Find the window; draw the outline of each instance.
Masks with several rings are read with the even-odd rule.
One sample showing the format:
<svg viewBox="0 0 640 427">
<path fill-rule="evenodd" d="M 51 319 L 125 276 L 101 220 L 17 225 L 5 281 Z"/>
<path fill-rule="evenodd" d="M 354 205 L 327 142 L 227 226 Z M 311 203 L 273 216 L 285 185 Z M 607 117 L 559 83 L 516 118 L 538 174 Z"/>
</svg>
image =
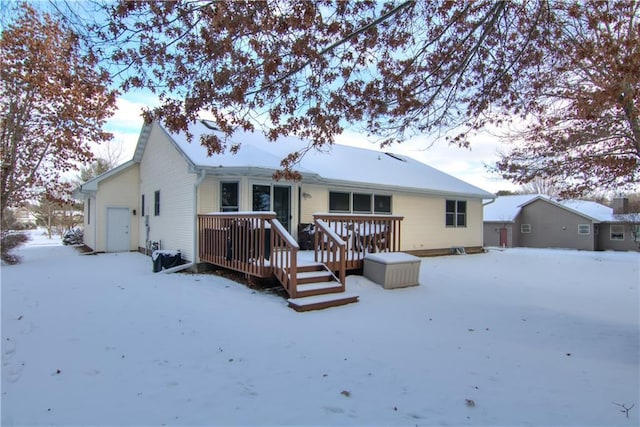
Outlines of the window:
<svg viewBox="0 0 640 427">
<path fill-rule="evenodd" d="M 526 234 L 532 233 L 531 232 L 531 224 L 521 224 L 521 233 Z"/>
<path fill-rule="evenodd" d="M 445 221 L 447 227 L 466 227 L 466 201 L 446 200 L 446 208 Z"/>
<path fill-rule="evenodd" d="M 334 192 L 330 192 L 329 199 L 329 212 L 351 212 L 350 199 L 350 193 Z"/>
<path fill-rule="evenodd" d="M 589 235 L 590 233 L 590 225 L 588 224 L 579 224 L 578 227 L 578 234 L 583 235 Z"/>
<path fill-rule="evenodd" d="M 221 182 L 221 201 L 220 212 L 235 212 L 239 211 L 238 194 L 239 194 L 237 182 Z"/>
<path fill-rule="evenodd" d="M 145 215 L 145 196 L 143 193 L 141 196 L 141 210 L 140 208 L 141 213 L 141 217 L 144 217 Z"/>
<path fill-rule="evenodd" d="M 338 192 L 330 192 L 329 197 L 329 212 L 364 214 L 371 214 L 372 212 L 376 214 L 391 214 L 391 196 L 387 195 L 370 194 L 362 193 Z"/>
<path fill-rule="evenodd" d="M 90 224 L 91 214 L 91 198 L 87 199 L 87 224 Z"/>
<path fill-rule="evenodd" d="M 622 225 L 611 225 L 610 236 L 610 240 L 624 240 L 624 226 Z"/>
<path fill-rule="evenodd" d="M 154 194 L 154 216 L 159 216 L 160 214 L 160 190 L 156 190 Z"/>
<path fill-rule="evenodd" d="M 271 211 L 271 185 L 253 185 L 253 196 L 252 211 Z"/>
<path fill-rule="evenodd" d="M 391 214 L 391 196 L 383 195 L 374 195 L 374 213 L 379 214 Z"/>
<path fill-rule="evenodd" d="M 371 199 L 372 199 L 371 194 L 363 194 L 353 193 L 353 212 L 356 213 L 370 214 L 372 212 Z"/>
</svg>

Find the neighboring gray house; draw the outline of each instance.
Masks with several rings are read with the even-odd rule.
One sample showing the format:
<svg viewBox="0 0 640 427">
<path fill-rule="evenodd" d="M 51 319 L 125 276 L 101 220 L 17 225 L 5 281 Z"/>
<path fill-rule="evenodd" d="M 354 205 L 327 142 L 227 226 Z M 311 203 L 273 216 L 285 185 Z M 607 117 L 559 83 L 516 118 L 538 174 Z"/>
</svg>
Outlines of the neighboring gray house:
<svg viewBox="0 0 640 427">
<path fill-rule="evenodd" d="M 504 247 L 569 248 L 584 250 L 639 250 L 640 236 L 640 214 L 628 213 L 628 199 L 614 199 L 614 209 L 591 201 L 573 200 L 555 201 L 545 195 L 516 195 L 500 197 L 493 202 L 484 206 L 484 245 Z"/>
</svg>

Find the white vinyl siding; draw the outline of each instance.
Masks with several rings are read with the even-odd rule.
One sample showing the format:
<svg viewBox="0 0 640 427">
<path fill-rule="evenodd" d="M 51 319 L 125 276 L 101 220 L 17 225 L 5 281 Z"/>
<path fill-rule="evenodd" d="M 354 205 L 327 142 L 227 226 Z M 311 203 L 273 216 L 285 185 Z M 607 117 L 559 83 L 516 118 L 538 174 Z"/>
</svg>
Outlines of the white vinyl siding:
<svg viewBox="0 0 640 427">
<path fill-rule="evenodd" d="M 184 259 L 194 261 L 193 246 L 195 213 L 193 212 L 194 206 L 194 185 L 198 175 L 189 172 L 188 164 L 166 135 L 157 125 L 153 125 L 140 165 L 140 193 L 152 196 L 147 198 L 147 204 L 153 203 L 153 196 L 155 192 L 160 190 L 161 202 L 159 217 L 154 215 L 153 205 L 147 207 L 146 215 L 149 222 L 149 241 L 160 242 L 162 249 L 173 250 L 181 250 Z M 144 218 L 140 217 L 141 231 L 139 238 L 139 246 L 144 248 L 146 235 Z"/>
<path fill-rule="evenodd" d="M 419 250 L 444 249 L 456 246 L 469 247 L 481 247 L 483 243 L 482 199 L 467 199 L 466 208 L 466 227 L 447 227 L 442 218 L 446 201 L 444 197 L 418 195 L 402 193 L 395 193 L 393 197 L 393 212 L 404 217 L 401 226 L 401 250 Z"/>
<path fill-rule="evenodd" d="M 327 187 L 306 184 L 302 186 L 301 194 L 301 212 L 300 223 L 313 223 L 313 213 L 326 212 L 328 204 L 329 192 Z"/>
<path fill-rule="evenodd" d="M 209 176 L 199 185 L 198 212 L 199 214 L 203 214 L 210 213 L 218 211 L 218 207 L 216 204 L 216 198 L 218 190 L 219 182 L 213 177 Z"/>
<path fill-rule="evenodd" d="M 94 213 L 90 221 L 95 222 L 95 228 L 89 225 L 90 233 L 95 231 L 94 242 L 94 246 L 88 245 L 98 252 L 102 252 L 106 251 L 107 239 L 107 208 L 127 208 L 132 210 L 137 208 L 139 201 L 139 193 L 137 185 L 139 178 L 139 169 L 137 164 L 132 166 L 115 175 L 102 180 L 98 185 L 98 195 L 91 207 Z M 129 234 L 130 236 L 130 250 L 137 250 L 138 229 L 139 231 L 137 217 L 132 215 Z"/>
</svg>

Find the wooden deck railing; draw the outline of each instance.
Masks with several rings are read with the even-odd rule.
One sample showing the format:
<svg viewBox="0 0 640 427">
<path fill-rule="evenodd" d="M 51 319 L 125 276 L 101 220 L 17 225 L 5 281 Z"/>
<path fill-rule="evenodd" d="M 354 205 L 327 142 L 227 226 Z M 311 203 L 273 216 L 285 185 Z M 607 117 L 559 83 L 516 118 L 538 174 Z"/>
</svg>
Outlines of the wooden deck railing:
<svg viewBox="0 0 640 427">
<path fill-rule="evenodd" d="M 390 252 L 400 251 L 401 228 L 402 216 L 380 215 L 325 214 L 314 214 L 315 230 L 319 229 L 318 220 L 322 222 L 346 243 L 345 264 L 347 270 L 363 268 L 363 261 L 365 253 Z M 315 245 L 316 259 L 326 259 L 327 255 L 318 254 L 318 250 L 323 253 L 331 248 L 319 245 L 317 240 Z"/>
<path fill-rule="evenodd" d="M 314 247 L 316 248 L 315 253 L 315 261 L 325 264 L 333 272 L 337 272 L 343 292 L 346 286 L 346 242 L 332 230 L 324 220 L 315 219 Z"/>
<path fill-rule="evenodd" d="M 202 261 L 260 278 L 276 277 L 293 299 L 297 297 L 297 282 L 299 245 L 277 220 L 274 212 L 230 212 L 198 215 L 199 257 Z M 346 271 L 362 268 L 365 253 L 396 251 L 400 251 L 400 226 L 403 216 L 323 214 L 315 214 L 314 219 L 315 260 L 324 264 L 338 277 L 344 290 Z"/>
<path fill-rule="evenodd" d="M 273 273 L 288 293 L 291 298 L 297 298 L 297 257 L 299 246 L 277 219 L 271 219 L 271 235 L 270 242 L 272 250 L 270 261 Z"/>
<path fill-rule="evenodd" d="M 262 278 L 271 277 L 272 269 L 269 260 L 271 253 L 270 222 L 275 219 L 275 212 L 231 212 L 227 213 L 215 213 L 203 215 L 198 215 L 198 227 L 200 240 L 199 249 L 199 256 L 201 260 L 212 264 Z"/>
</svg>

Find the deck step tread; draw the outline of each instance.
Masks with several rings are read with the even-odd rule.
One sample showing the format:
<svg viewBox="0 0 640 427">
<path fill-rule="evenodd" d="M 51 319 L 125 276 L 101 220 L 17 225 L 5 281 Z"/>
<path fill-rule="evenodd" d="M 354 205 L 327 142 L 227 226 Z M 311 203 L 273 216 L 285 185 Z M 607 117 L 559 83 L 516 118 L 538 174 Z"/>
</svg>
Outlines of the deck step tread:
<svg viewBox="0 0 640 427">
<path fill-rule="evenodd" d="M 297 267 L 298 272 L 318 271 L 325 270 L 326 270 L 326 266 L 324 264 L 318 263 L 309 263 L 305 264 L 299 264 Z"/>
<path fill-rule="evenodd" d="M 359 295 L 348 292 L 342 292 L 340 293 L 328 294 L 297 298 L 291 298 L 287 300 L 290 307 L 297 311 L 306 311 L 315 310 L 337 306 L 358 302 Z"/>
<path fill-rule="evenodd" d="M 296 277 L 299 279 L 305 279 L 314 278 L 323 279 L 327 278 L 332 277 L 332 273 L 326 270 L 322 270 L 324 271 L 314 271 L 302 272 L 298 272 Z"/>
<path fill-rule="evenodd" d="M 299 284 L 297 287 L 297 291 L 300 292 L 319 290 L 331 289 L 335 288 L 337 290 L 341 289 L 341 282 L 331 281 L 329 282 L 322 282 L 303 284 Z"/>
<path fill-rule="evenodd" d="M 299 269 L 301 267 L 320 267 L 324 268 L 325 266 L 325 264 L 318 262 L 309 261 L 307 262 L 303 261 L 299 261 L 298 265 Z"/>
</svg>

